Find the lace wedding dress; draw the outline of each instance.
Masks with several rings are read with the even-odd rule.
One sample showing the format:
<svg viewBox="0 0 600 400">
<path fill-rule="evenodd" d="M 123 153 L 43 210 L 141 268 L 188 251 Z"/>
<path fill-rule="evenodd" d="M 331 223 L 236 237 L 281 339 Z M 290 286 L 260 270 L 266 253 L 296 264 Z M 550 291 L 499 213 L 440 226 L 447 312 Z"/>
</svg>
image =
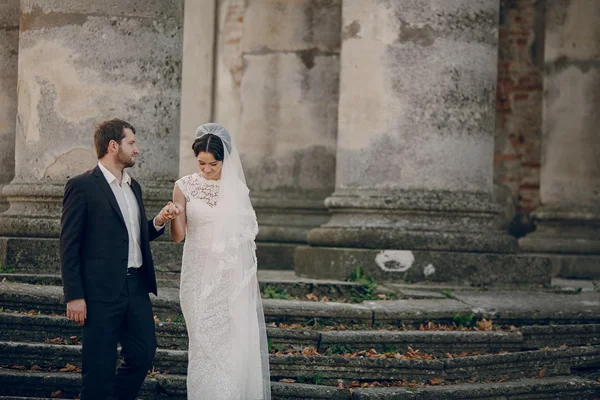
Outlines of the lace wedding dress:
<svg viewBox="0 0 600 400">
<path fill-rule="evenodd" d="M 255 238 L 258 229 L 254 212 L 251 208 L 242 215 L 220 214 L 218 204 L 224 193 L 220 190 L 221 181 L 207 180 L 200 173 L 182 177 L 176 183 L 186 197 L 187 229 L 181 271 L 180 299 L 189 339 L 187 387 L 188 399 L 233 400 L 257 400 L 270 399 L 266 337 L 262 308 L 256 275 Z M 237 232 L 228 239 L 223 234 L 223 223 L 230 227 L 229 217 L 238 221 L 247 218 L 242 232 Z M 215 238 L 222 242 L 216 243 Z"/>
</svg>

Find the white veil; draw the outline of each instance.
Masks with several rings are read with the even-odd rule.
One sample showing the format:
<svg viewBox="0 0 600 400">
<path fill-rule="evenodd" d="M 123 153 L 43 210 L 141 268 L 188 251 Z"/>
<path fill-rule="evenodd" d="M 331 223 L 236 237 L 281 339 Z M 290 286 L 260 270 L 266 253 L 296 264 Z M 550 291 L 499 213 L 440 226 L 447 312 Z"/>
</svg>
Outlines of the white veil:
<svg viewBox="0 0 600 400">
<path fill-rule="evenodd" d="M 211 312 L 201 305 L 209 303 L 208 298 L 218 288 L 219 292 L 226 290 L 232 325 L 231 350 L 234 384 L 239 384 L 240 399 L 247 400 L 270 399 L 270 384 L 267 337 L 262 304 L 256 273 L 257 269 L 256 248 L 254 240 L 258 231 L 258 226 L 255 212 L 250 201 L 249 192 L 238 152 L 228 131 L 221 124 L 209 123 L 200 126 L 195 134 L 197 139 L 209 133 L 219 137 L 223 143 L 224 153 L 217 206 L 215 206 L 216 222 L 212 224 L 212 235 L 206 238 L 211 242 L 206 265 L 211 267 L 203 269 L 197 291 L 200 306 L 198 317 Z"/>
</svg>

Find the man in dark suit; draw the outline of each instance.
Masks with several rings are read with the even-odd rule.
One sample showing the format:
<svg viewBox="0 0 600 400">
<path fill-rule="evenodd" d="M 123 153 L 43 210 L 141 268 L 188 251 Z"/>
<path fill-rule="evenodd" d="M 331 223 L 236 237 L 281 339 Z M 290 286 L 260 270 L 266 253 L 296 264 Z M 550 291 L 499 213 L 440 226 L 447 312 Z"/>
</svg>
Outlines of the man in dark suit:
<svg viewBox="0 0 600 400">
<path fill-rule="evenodd" d="M 100 123 L 94 135 L 94 142 L 99 162 L 95 168 L 69 180 L 65 188 L 60 238 L 61 269 L 68 317 L 83 326 L 83 363 L 81 400 L 100 399 L 135 399 L 153 360 L 156 348 L 155 328 L 149 293 L 158 294 L 153 262 L 149 242 L 164 233 L 164 224 L 179 212 L 172 203 L 167 204 L 155 218 L 147 221 L 140 185 L 123 170 L 133 166 L 139 151 L 136 145 L 134 127 L 122 120 L 115 119 Z M 121 343 L 123 360 L 115 375 L 117 343 Z"/>
</svg>

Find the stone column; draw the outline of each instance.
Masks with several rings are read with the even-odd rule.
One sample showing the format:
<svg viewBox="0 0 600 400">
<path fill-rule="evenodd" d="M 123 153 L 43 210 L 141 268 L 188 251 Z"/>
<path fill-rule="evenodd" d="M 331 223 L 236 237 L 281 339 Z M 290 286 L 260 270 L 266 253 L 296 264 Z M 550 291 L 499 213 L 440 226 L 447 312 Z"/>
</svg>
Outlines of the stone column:
<svg viewBox="0 0 600 400">
<path fill-rule="evenodd" d="M 4 190 L 11 207 L 0 217 L 0 236 L 54 237 L 58 235 L 63 189 L 67 179 L 97 165 L 97 159 L 93 146 L 93 130 L 99 121 L 116 117 L 127 120 L 135 126 L 141 154 L 130 174 L 142 183 L 147 208 L 154 210 L 171 197 L 172 183 L 177 176 L 179 164 L 179 118 L 183 0 L 152 0 L 141 2 L 134 0 L 108 1 L 82 0 L 67 2 L 60 0 L 22 0 L 19 45 L 19 79 L 15 177 Z M 48 245 L 47 253 L 55 254 L 56 243 L 37 240 L 33 246 L 42 247 Z"/>
<path fill-rule="evenodd" d="M 341 1 L 283 0 L 249 0 L 244 19 L 244 34 L 242 41 L 244 67 L 241 89 L 242 112 L 238 140 L 248 183 L 259 220 L 259 255 L 262 267 L 291 266 L 294 246 L 281 243 L 306 243 L 307 231 L 325 222 L 328 217 L 323 201 L 333 191 L 335 175 L 341 9 Z M 266 249 L 270 245 L 273 257 L 267 257 Z"/>
<path fill-rule="evenodd" d="M 522 250 L 539 253 L 553 253 L 554 273 L 567 277 L 590 278 L 600 278 L 600 134 L 598 130 L 600 123 L 600 26 L 600 8 L 595 0 L 561 0 L 547 3 L 545 61 L 546 65 L 543 127 L 541 182 L 541 207 L 534 212 L 537 230 L 519 241 Z"/>
<path fill-rule="evenodd" d="M 191 147 L 195 137 L 195 131 L 199 125 L 211 121 L 213 112 L 214 58 L 215 58 L 214 49 L 216 17 L 216 6 L 217 0 L 185 0 L 185 13 L 184 20 L 182 82 L 181 93 L 181 129 L 179 155 L 180 162 L 179 169 L 179 177 L 198 171 L 197 162 Z"/>
<path fill-rule="evenodd" d="M 497 76 L 498 2 L 452 1 L 441 0 L 403 1 L 347 1 L 343 3 L 343 17 L 336 187 L 326 203 L 333 215 L 329 222 L 309 233 L 308 241 L 311 246 L 300 248 L 296 253 L 296 273 L 303 276 L 344 279 L 359 266 L 374 278 L 468 282 L 474 284 L 488 284 L 502 282 L 546 282 L 549 277 L 547 265 L 532 265 L 520 275 L 525 263 L 517 257 L 506 255 L 517 250 L 516 240 L 499 228 L 500 208 L 492 201 L 495 106 L 495 91 Z"/>
<path fill-rule="evenodd" d="M 8 0 L 0 4 L 0 213 L 8 208 L 8 201 L 1 195 L 2 187 L 10 182 L 14 176 L 15 142 L 15 129 L 17 109 L 17 79 L 18 57 L 19 19 L 19 0 Z"/>
</svg>

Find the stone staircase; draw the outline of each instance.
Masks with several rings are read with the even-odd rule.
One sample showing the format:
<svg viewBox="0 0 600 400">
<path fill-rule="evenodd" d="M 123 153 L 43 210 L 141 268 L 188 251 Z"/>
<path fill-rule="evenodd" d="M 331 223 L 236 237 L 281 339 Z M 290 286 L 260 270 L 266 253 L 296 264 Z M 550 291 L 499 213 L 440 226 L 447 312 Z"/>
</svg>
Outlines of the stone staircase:
<svg viewBox="0 0 600 400">
<path fill-rule="evenodd" d="M 361 283 L 299 279 L 288 271 L 260 271 L 259 279 L 264 294 L 275 298 L 264 298 L 264 305 L 271 351 L 272 396 L 276 399 L 600 399 L 600 295 L 590 283 L 578 283 L 571 289 L 563 287 L 516 289 L 480 289 L 443 285 L 385 284 L 361 299 Z M 65 317 L 59 276 L 54 274 L 0 274 L 0 381 L 0 399 L 55 398 L 76 398 L 79 392 L 81 359 L 80 328 Z M 159 346 L 152 371 L 145 381 L 140 397 L 144 399 L 182 399 L 186 397 L 187 337 L 179 306 L 175 278 L 162 275 L 158 298 L 153 298 Z M 389 298 L 393 300 L 373 300 L 369 298 Z"/>
</svg>

